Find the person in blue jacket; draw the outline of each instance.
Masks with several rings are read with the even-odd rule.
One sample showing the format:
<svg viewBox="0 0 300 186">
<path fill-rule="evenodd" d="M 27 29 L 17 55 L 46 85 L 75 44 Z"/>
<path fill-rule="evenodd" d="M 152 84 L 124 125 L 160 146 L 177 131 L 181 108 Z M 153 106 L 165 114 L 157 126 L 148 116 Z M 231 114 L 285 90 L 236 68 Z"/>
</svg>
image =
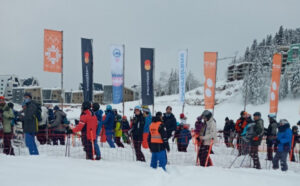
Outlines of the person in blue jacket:
<svg viewBox="0 0 300 186">
<path fill-rule="evenodd" d="M 152 116 L 149 108 L 147 107 L 149 106 L 144 106 L 142 107 L 144 118 L 145 116 L 145 123 L 143 137 L 142 147 L 146 149 L 148 149 L 149 148 L 148 141 L 149 128 L 152 122 Z"/>
<path fill-rule="evenodd" d="M 276 153 L 275 156 L 272 161 L 273 165 L 273 169 L 279 169 L 279 159 L 281 163 L 281 169 L 282 171 L 286 171 L 288 170 L 287 159 L 289 152 L 291 149 L 292 134 L 292 130 L 290 129 L 290 125 L 286 119 L 282 119 L 281 121 L 280 119 L 278 130 L 277 137 L 276 141 L 278 145 L 278 148 Z"/>
<path fill-rule="evenodd" d="M 102 123 L 103 126 L 104 124 L 106 137 L 108 143 L 111 148 L 115 148 L 114 142 L 113 139 L 113 135 L 114 127 L 113 129 L 114 124 L 115 116 L 111 105 L 107 105 L 106 108 L 105 113 L 106 117 L 104 121 Z"/>
<path fill-rule="evenodd" d="M 100 108 L 100 105 L 97 103 L 93 103 L 92 108 L 93 111 L 97 117 L 98 123 L 97 129 L 96 132 L 96 138 L 94 146 L 95 145 L 94 149 L 95 147 L 96 156 L 96 160 L 100 160 L 101 159 L 101 155 L 100 148 L 98 144 L 98 138 L 100 134 L 102 127 L 102 118 L 103 112 Z"/>
</svg>

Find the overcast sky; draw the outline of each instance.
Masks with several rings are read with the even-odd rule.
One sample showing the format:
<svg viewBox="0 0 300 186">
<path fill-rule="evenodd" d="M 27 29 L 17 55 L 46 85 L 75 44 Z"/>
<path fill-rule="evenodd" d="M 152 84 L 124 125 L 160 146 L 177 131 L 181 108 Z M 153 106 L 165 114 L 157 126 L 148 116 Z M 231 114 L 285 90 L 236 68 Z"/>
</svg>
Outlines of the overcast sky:
<svg viewBox="0 0 300 186">
<path fill-rule="evenodd" d="M 202 82 L 203 78 L 203 51 L 218 51 L 221 58 L 231 56 L 237 51 L 242 55 L 246 47 L 251 44 L 254 38 L 261 39 L 268 34 L 277 32 L 280 24 L 287 28 L 295 28 L 300 27 L 300 0 L 294 0 L 171 0 L 73 0 L 0 0 L 0 74 L 15 74 L 23 77 L 36 76 L 43 87 L 60 87 L 60 75 L 56 73 L 43 72 L 43 29 L 49 29 L 64 30 L 64 80 L 66 89 L 77 89 L 79 84 L 82 80 L 81 61 L 81 37 L 92 38 L 94 50 L 94 81 L 106 84 L 111 84 L 110 64 L 110 44 L 125 44 L 125 84 L 131 85 L 140 83 L 140 47 L 155 47 L 155 58 L 156 78 L 160 71 L 168 71 L 172 68 L 178 68 L 177 56 L 178 50 L 187 48 L 189 52 L 188 67 Z M 218 72 L 218 79 L 224 79 L 226 67 L 230 60 L 225 61 L 219 61 Z"/>
</svg>

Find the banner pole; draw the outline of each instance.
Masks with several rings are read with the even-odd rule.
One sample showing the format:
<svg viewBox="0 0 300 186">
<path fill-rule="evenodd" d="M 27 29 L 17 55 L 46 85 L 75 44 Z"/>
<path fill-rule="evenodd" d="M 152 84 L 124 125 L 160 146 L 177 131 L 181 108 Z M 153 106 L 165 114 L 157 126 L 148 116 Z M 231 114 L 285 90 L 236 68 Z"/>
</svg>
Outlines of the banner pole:
<svg viewBox="0 0 300 186">
<path fill-rule="evenodd" d="M 125 45 L 122 45 L 123 51 L 123 91 L 122 89 L 123 93 L 122 98 L 123 98 L 122 102 L 123 112 L 123 117 L 125 114 L 125 99 L 124 101 L 125 97 L 124 99 L 125 91 Z"/>
<path fill-rule="evenodd" d="M 63 112 L 64 102 L 63 87 L 63 75 L 64 77 L 63 70 L 63 31 L 61 31 L 62 33 L 62 42 L 61 40 L 62 45 L 62 49 L 60 50 L 62 50 L 62 54 L 61 67 L 61 108 Z"/>
<path fill-rule="evenodd" d="M 216 52 L 216 66 L 215 77 L 214 92 L 214 96 L 216 96 L 216 89 L 217 77 L 217 73 L 218 59 L 218 52 Z M 213 110 L 213 114 L 214 116 L 215 106 L 215 97 L 214 100 L 214 105 Z"/>
<path fill-rule="evenodd" d="M 152 112 L 154 116 L 155 104 L 155 95 L 154 97 L 155 90 L 154 92 L 155 86 L 155 49 L 153 49 L 153 89 L 152 87 L 153 94 L 152 92 L 153 98 L 153 111 Z"/>
</svg>

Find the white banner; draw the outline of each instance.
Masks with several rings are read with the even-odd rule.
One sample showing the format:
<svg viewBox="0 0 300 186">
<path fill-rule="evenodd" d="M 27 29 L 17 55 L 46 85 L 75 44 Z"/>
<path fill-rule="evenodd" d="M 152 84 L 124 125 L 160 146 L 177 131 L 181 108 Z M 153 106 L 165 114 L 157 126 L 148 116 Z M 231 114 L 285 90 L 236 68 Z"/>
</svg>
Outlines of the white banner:
<svg viewBox="0 0 300 186">
<path fill-rule="evenodd" d="M 123 100 L 123 86 L 124 76 L 123 72 L 124 64 L 124 46 L 122 45 L 114 45 L 112 46 L 111 47 L 111 69 L 112 77 L 113 97 L 113 103 L 116 104 L 121 103 Z"/>
<path fill-rule="evenodd" d="M 187 58 L 188 53 L 187 50 L 181 50 L 178 55 L 179 67 L 179 99 L 180 103 L 184 104 L 185 100 L 185 90 L 186 76 Z"/>
</svg>

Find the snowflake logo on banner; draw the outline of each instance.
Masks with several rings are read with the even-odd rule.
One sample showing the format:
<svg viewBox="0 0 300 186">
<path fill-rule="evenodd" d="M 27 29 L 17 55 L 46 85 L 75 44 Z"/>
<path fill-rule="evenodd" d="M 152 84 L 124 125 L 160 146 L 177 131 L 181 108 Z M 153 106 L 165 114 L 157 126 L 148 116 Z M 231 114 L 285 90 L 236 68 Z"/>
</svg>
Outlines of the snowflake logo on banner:
<svg viewBox="0 0 300 186">
<path fill-rule="evenodd" d="M 45 55 L 47 58 L 53 65 L 58 62 L 61 56 L 60 52 L 59 54 L 59 49 L 53 45 L 50 46 L 52 47 L 47 48 L 47 52 L 46 50 Z"/>
</svg>

